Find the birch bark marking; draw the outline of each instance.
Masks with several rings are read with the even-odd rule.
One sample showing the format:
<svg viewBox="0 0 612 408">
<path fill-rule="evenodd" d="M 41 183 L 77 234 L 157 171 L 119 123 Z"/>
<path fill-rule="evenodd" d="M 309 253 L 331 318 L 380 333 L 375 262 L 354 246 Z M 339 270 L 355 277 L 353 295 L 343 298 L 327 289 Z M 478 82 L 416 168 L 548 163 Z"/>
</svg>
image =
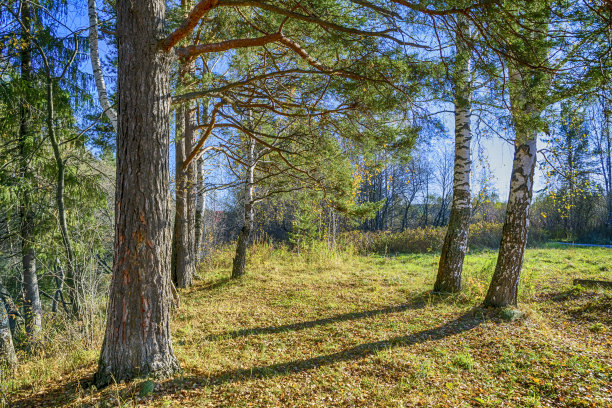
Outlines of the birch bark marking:
<svg viewBox="0 0 612 408">
<path fill-rule="evenodd" d="M 497 263 L 484 303 L 485 306 L 500 307 L 517 304 L 518 289 L 529 225 L 529 213 L 533 192 L 533 183 L 537 152 L 537 132 L 534 128 L 535 119 L 539 118 L 542 110 L 537 108 L 529 87 L 533 82 L 531 72 L 520 73 L 516 67 L 509 66 L 509 92 L 515 130 L 515 147 L 509 194 Z"/>
<path fill-rule="evenodd" d="M 169 133 L 171 56 L 157 45 L 164 35 L 165 0 L 134 1 L 130 0 L 117 0 L 118 76 L 119 106 L 117 144 L 116 224 L 115 229 L 113 275 L 111 279 L 106 328 L 98 369 L 94 381 L 98 387 L 143 376 L 168 377 L 177 372 L 180 366 L 173 353 L 170 329 L 171 290 L 170 261 L 170 213 L 168 192 L 169 184 Z"/>
<path fill-rule="evenodd" d="M 497 263 L 484 303 L 485 306 L 500 307 L 517 304 L 519 282 L 528 235 L 530 206 L 533 194 L 534 175 L 537 156 L 537 138 L 542 125 L 541 116 L 544 109 L 554 102 L 549 93 L 554 74 L 509 62 L 508 66 L 508 91 L 515 135 L 515 147 L 509 194 Z M 525 3 L 526 12 L 535 16 L 542 15 L 541 19 L 524 19 L 523 26 L 525 41 L 529 42 L 527 58 L 531 59 L 535 66 L 549 66 L 549 55 L 551 48 L 549 37 L 549 25 L 551 17 L 551 1 Z"/>
<path fill-rule="evenodd" d="M 116 112 L 112 107 L 109 101 L 100 61 L 99 57 L 98 26 L 98 18 L 96 4 L 96 0 L 88 0 L 89 32 L 90 56 L 92 67 L 98 93 L 99 100 L 104 112 L 110 121 L 115 132 L 117 132 L 117 116 Z"/>
<path fill-rule="evenodd" d="M 516 145 L 515 149 L 511 182 L 505 221 L 502 233 L 502 239 L 495 271 L 484 302 L 488 306 L 501 307 L 517 304 L 518 289 L 524 253 L 526 247 L 529 223 L 529 213 L 533 190 L 533 183 L 537 150 L 537 132 L 528 137 L 526 141 Z"/>
<path fill-rule="evenodd" d="M 455 110 L 455 145 L 453 195 L 452 204 L 448 227 L 441 253 L 437 278 L 434 287 L 435 292 L 453 293 L 461 290 L 462 282 L 462 268 L 467 246 L 471 213 L 470 173 L 471 169 L 471 103 L 472 95 L 470 73 L 471 51 L 465 40 L 470 36 L 469 21 L 463 16 L 458 16 L 456 55 L 456 64 L 454 76 Z"/>
</svg>

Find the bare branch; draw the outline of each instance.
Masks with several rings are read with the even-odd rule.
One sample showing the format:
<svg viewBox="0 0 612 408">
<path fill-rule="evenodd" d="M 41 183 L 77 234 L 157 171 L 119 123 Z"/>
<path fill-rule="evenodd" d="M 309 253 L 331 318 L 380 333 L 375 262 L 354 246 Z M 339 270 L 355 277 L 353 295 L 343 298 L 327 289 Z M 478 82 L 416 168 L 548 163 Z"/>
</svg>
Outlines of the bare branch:
<svg viewBox="0 0 612 408">
<path fill-rule="evenodd" d="M 175 52 L 178 57 L 183 58 L 195 57 L 196 56 L 207 53 L 226 51 L 232 49 L 260 46 L 273 42 L 279 41 L 282 37 L 282 33 L 275 33 L 256 38 L 234 39 L 215 43 L 192 45 L 186 47 L 176 48 Z"/>
<path fill-rule="evenodd" d="M 161 43 L 163 49 L 167 52 L 192 32 L 204 15 L 218 4 L 218 0 L 201 0 L 191 11 L 183 23 Z"/>
</svg>

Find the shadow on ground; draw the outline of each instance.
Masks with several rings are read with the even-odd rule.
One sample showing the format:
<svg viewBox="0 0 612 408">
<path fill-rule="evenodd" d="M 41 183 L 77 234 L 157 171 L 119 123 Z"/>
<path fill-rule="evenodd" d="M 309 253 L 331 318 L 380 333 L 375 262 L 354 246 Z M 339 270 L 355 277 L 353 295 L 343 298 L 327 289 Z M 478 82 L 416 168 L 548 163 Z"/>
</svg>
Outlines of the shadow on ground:
<svg viewBox="0 0 612 408">
<path fill-rule="evenodd" d="M 154 395 L 157 397 L 179 393 L 184 388 L 194 389 L 199 387 L 214 386 L 254 379 L 263 379 L 308 371 L 331 365 L 336 363 L 364 359 L 377 353 L 378 351 L 412 346 L 418 344 L 432 341 L 436 341 L 474 329 L 487 319 L 484 309 L 474 308 L 463 315 L 440 326 L 406 335 L 393 337 L 389 339 L 362 344 L 334 353 L 301 360 L 294 360 L 288 362 L 221 372 L 207 376 L 187 376 L 180 379 L 170 380 L 162 384 L 162 390 L 169 389 L 173 391 L 162 391 Z M 408 305 L 379 310 L 405 310 Z M 365 316 L 369 316 L 368 312 L 362 312 Z"/>
<path fill-rule="evenodd" d="M 211 341 L 216 341 L 256 335 L 275 334 L 290 331 L 297 331 L 329 324 L 372 317 L 385 314 L 397 313 L 409 310 L 421 309 L 429 304 L 435 304 L 443 299 L 438 296 L 432 296 L 429 291 L 417 296 L 409 303 L 403 304 L 372 310 L 353 312 L 325 318 L 308 321 L 276 326 L 247 328 L 206 336 L 204 340 Z"/>
<path fill-rule="evenodd" d="M 471 330 L 487 319 L 487 312 L 479 308 L 474 309 L 440 326 L 406 335 L 358 345 L 338 352 L 305 359 L 235 370 L 224 371 L 207 376 L 187 376 L 162 382 L 161 391 L 155 393 L 154 397 L 159 398 L 165 395 L 170 396 L 179 393 L 184 388 L 194 389 L 200 387 L 219 385 L 253 379 L 262 379 L 308 371 L 341 362 L 364 359 L 375 354 L 380 350 L 400 348 L 432 341 L 436 341 Z M 424 307 L 429 302 L 440 298 L 429 299 L 429 295 L 425 294 L 417 297 L 415 301 L 406 304 L 373 310 L 345 314 L 322 319 L 286 325 L 245 329 L 209 337 L 212 340 L 223 338 L 233 338 L 255 334 L 278 333 L 289 330 L 298 330 L 320 325 L 343 321 L 352 320 Z M 85 378 L 79 381 L 74 381 L 49 390 L 44 394 L 38 394 L 12 401 L 13 407 L 55 406 L 73 401 L 81 390 L 90 384 L 92 378 Z"/>
</svg>

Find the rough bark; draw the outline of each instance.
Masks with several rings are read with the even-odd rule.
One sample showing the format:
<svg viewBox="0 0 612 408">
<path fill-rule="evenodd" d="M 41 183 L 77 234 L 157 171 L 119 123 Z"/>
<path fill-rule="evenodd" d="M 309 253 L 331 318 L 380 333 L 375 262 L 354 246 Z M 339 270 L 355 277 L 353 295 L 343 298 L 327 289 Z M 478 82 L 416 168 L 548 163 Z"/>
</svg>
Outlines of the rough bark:
<svg viewBox="0 0 612 408">
<path fill-rule="evenodd" d="M 30 127 L 31 115 L 29 108 L 30 89 L 32 78 L 32 46 L 30 36 L 30 31 L 32 23 L 30 4 L 26 2 L 21 5 L 21 19 L 23 26 L 21 37 L 23 46 L 20 52 L 21 79 L 24 86 L 26 103 L 22 104 L 20 112 L 19 144 L 20 156 L 20 176 L 25 187 L 21 196 L 19 207 L 21 243 L 21 256 L 23 280 L 24 312 L 25 325 L 29 346 L 34 348 L 40 341 L 40 335 L 42 323 L 42 309 L 39 291 L 36 266 L 36 256 L 34 244 L 34 229 L 35 217 L 31 205 L 29 186 L 31 176 L 28 164 L 31 147 L 31 131 Z"/>
<path fill-rule="evenodd" d="M 245 174 L 244 221 L 237 242 L 236 253 L 233 261 L 232 278 L 234 279 L 242 277 L 245 273 L 247 249 L 254 223 L 254 210 L 253 206 L 254 194 L 254 187 L 255 157 L 255 140 L 249 138 L 247 166 Z"/>
<path fill-rule="evenodd" d="M 17 357 L 14 349 L 9 321 L 9 316 L 3 302 L 0 302 L 0 368 L 5 365 L 12 369 L 17 363 Z"/>
<path fill-rule="evenodd" d="M 179 365 L 173 353 L 170 330 L 171 288 L 170 265 L 170 243 L 169 172 L 170 56 L 159 48 L 158 41 L 162 38 L 165 18 L 165 0 L 140 1 L 118 0 L 116 5 L 117 13 L 119 113 L 118 121 L 117 150 L 116 217 L 113 272 L 110 286 L 106 330 L 97 372 L 94 379 L 97 387 L 142 376 L 167 377 L 177 372 Z"/>
<path fill-rule="evenodd" d="M 97 90 L 100 103 L 106 115 L 110 121 L 116 133 L 117 130 L 117 116 L 116 112 L 111 105 L 109 101 L 102 69 L 99 56 L 98 39 L 98 18 L 96 4 L 96 0 L 88 0 L 89 33 L 90 57 Z"/>
<path fill-rule="evenodd" d="M 515 150 L 509 196 L 496 268 L 484 302 L 485 306 L 502 307 L 517 304 L 518 289 L 525 248 L 526 248 L 529 223 L 529 213 L 533 190 L 533 182 L 536 160 L 536 150 L 537 134 L 533 133 L 526 141 L 515 146 Z"/>
<path fill-rule="evenodd" d="M 467 246 L 471 213 L 470 175 L 471 169 L 471 104 L 472 94 L 470 80 L 470 47 L 464 42 L 469 36 L 469 24 L 465 17 L 458 17 L 457 50 L 455 73 L 454 77 L 455 109 L 455 144 L 453 194 L 452 203 L 448 226 L 440 258 L 437 278 L 434 287 L 434 292 L 452 293 L 461 291 L 462 283 L 462 268 Z"/>
</svg>

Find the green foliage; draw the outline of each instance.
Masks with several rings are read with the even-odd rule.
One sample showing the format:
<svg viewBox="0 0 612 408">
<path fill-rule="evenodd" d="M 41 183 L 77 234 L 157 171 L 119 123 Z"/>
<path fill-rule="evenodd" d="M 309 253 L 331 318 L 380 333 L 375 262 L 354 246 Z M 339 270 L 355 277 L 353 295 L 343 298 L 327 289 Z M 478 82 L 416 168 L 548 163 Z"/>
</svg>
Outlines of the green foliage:
<svg viewBox="0 0 612 408">
<path fill-rule="evenodd" d="M 317 213 L 321 210 L 316 201 L 298 200 L 298 206 L 289 236 L 289 242 L 298 248 L 307 248 L 316 240 L 320 238 L 319 222 L 320 218 Z"/>
</svg>

